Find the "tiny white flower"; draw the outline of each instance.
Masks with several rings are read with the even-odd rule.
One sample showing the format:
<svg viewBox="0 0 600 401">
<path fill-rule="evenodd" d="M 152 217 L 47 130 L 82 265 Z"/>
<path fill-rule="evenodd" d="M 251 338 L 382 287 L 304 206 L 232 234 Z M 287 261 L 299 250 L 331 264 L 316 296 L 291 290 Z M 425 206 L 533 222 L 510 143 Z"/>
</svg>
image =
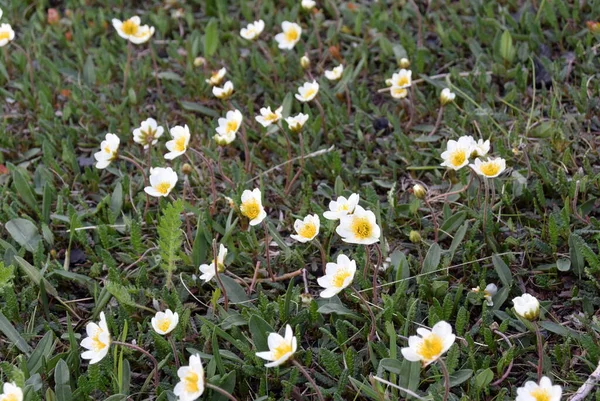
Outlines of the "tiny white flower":
<svg viewBox="0 0 600 401">
<path fill-rule="evenodd" d="M 420 361 L 423 368 L 439 359 L 454 344 L 456 337 L 452 332 L 452 328 L 448 322 L 440 321 L 434 325 L 431 331 L 424 328 L 418 328 L 417 331 L 418 336 L 410 336 L 408 340 L 408 347 L 400 349 L 405 359 L 413 362 Z"/>
<path fill-rule="evenodd" d="M 514 305 L 515 312 L 520 316 L 528 320 L 534 320 L 538 318 L 540 313 L 540 306 L 539 301 L 535 297 L 531 295 L 526 293 L 519 297 L 515 297 L 512 301 Z"/>
<path fill-rule="evenodd" d="M 4 23 L 0 25 L 0 47 L 3 47 L 15 38 L 15 33 L 10 24 Z"/>
<path fill-rule="evenodd" d="M 340 79 L 342 75 L 344 70 L 344 66 L 340 64 L 332 70 L 325 70 L 324 74 L 326 78 L 332 81 L 338 80 Z"/>
<path fill-rule="evenodd" d="M 493 298 L 497 293 L 498 289 L 496 285 L 492 283 L 487 285 L 483 291 L 484 298 L 488 306 L 493 306 Z M 472 288 L 472 291 L 476 293 L 480 293 L 481 291 L 480 287 L 479 286 L 475 288 Z"/>
<path fill-rule="evenodd" d="M 304 220 L 295 219 L 294 228 L 297 234 L 295 235 L 291 235 L 291 238 L 296 240 L 302 243 L 308 242 L 312 240 L 318 235 L 320 227 L 320 221 L 318 215 L 314 214 L 305 216 Z"/>
<path fill-rule="evenodd" d="M 94 157 L 97 162 L 96 164 L 96 168 L 101 169 L 105 168 L 113 161 L 117 159 L 118 155 L 118 149 L 120 144 L 120 140 L 118 136 L 111 133 L 107 133 L 104 141 L 102 141 L 100 146 L 101 150 L 95 153 Z"/>
<path fill-rule="evenodd" d="M 180 367 L 177 372 L 180 381 L 176 385 L 173 392 L 178 398 L 178 401 L 193 401 L 199 398 L 203 394 L 205 387 L 204 371 L 199 353 L 189 357 L 189 365 Z"/>
<path fill-rule="evenodd" d="M 219 70 L 214 72 L 213 73 L 210 78 L 205 80 L 205 82 L 213 86 L 216 85 L 220 84 L 224 77 L 227 71 L 224 67 Z"/>
<path fill-rule="evenodd" d="M 287 22 L 289 21 L 285 21 L 281 24 L 283 32 L 276 35 L 274 39 L 278 42 L 278 47 L 281 49 L 292 50 L 296 43 L 300 40 L 302 29 L 297 23 Z"/>
<path fill-rule="evenodd" d="M 11 383 L 7 382 L 3 384 L 2 389 L 3 394 L 0 395 L 0 401 L 23 401 L 24 395 L 22 389 L 17 386 L 14 382 Z M 0 18 L 1 16 L 1 9 L 0 11 Z"/>
<path fill-rule="evenodd" d="M 354 193 L 349 196 L 348 200 L 342 196 L 338 197 L 336 201 L 330 201 L 329 206 L 330 210 L 323 213 L 324 217 L 329 220 L 337 220 L 344 216 L 352 213 L 359 202 L 359 194 Z"/>
<path fill-rule="evenodd" d="M 301 3 L 302 8 L 306 10 L 310 10 L 314 8 L 316 6 L 316 2 L 313 0 L 302 0 Z"/>
<path fill-rule="evenodd" d="M 323 298 L 330 298 L 349 286 L 352 282 L 356 271 L 356 262 L 348 258 L 345 254 L 338 255 L 336 263 L 327 263 L 326 265 L 325 276 L 317 278 L 318 284 L 325 289 L 319 294 Z"/>
<path fill-rule="evenodd" d="M 353 214 L 350 214 L 340 217 L 340 224 L 336 229 L 336 233 L 341 236 L 343 241 L 348 243 L 369 245 L 378 242 L 380 237 L 381 232 L 380 228 L 377 224 L 375 215 L 372 211 L 366 210 L 359 205 L 356 205 Z"/>
<path fill-rule="evenodd" d="M 263 32 L 265 25 L 262 19 L 253 23 L 249 23 L 246 28 L 242 28 L 240 32 L 241 37 L 248 40 L 255 40 Z"/>
<path fill-rule="evenodd" d="M 113 26 L 121 37 L 135 44 L 141 44 L 149 40 L 155 31 L 155 28 L 147 25 L 141 25 L 141 21 L 138 16 L 134 16 L 124 22 L 114 18 L 112 21 Z"/>
<path fill-rule="evenodd" d="M 208 264 L 204 264 L 200 265 L 199 269 L 202 274 L 199 278 L 207 282 L 214 278 L 216 274 L 215 271 L 215 261 L 214 259 Z M 225 259 L 227 255 L 228 251 L 226 247 L 221 243 L 219 247 L 219 252 L 217 256 L 217 260 L 216 265 L 219 273 L 225 272 Z"/>
<path fill-rule="evenodd" d="M 111 339 L 104 312 L 100 312 L 100 319 L 99 323 L 89 322 L 86 326 L 87 337 L 82 340 L 81 347 L 88 349 L 80 355 L 84 359 L 89 359 L 91 364 L 95 364 L 104 358 L 107 354 L 111 343 Z"/>
<path fill-rule="evenodd" d="M 145 187 L 144 190 L 148 195 L 155 197 L 167 197 L 171 191 L 175 186 L 178 180 L 177 174 L 171 167 L 163 168 L 159 167 L 157 168 L 151 168 L 149 180 L 150 186 Z"/>
<path fill-rule="evenodd" d="M 158 142 L 158 138 L 159 138 L 163 135 L 164 129 L 162 126 L 158 126 L 157 122 L 153 118 L 149 118 L 142 122 L 139 128 L 134 129 L 133 133 L 134 141 L 135 142 L 143 145 L 144 149 L 148 149 L 150 145 L 154 145 Z"/>
<path fill-rule="evenodd" d="M 188 147 L 191 135 L 189 128 L 187 125 L 183 126 L 176 126 L 170 129 L 170 133 L 173 139 L 166 143 L 166 147 L 169 151 L 169 153 L 165 154 L 164 158 L 168 160 L 172 160 L 179 156 L 184 154 Z"/>
<path fill-rule="evenodd" d="M 282 111 L 283 107 L 281 106 L 274 111 L 271 111 L 271 106 L 264 108 L 263 106 L 260 110 L 261 115 L 255 117 L 256 121 L 260 123 L 263 127 L 267 127 L 274 123 L 278 122 L 282 117 Z"/>
<path fill-rule="evenodd" d="M 240 111 L 236 109 L 237 110 L 231 110 L 226 113 L 226 118 L 218 118 L 218 126 L 216 129 L 218 136 L 214 137 L 218 144 L 223 145 L 231 143 L 236 138 L 236 134 L 240 128 L 243 118 L 243 117 Z"/>
<path fill-rule="evenodd" d="M 453 101 L 454 101 L 456 95 L 452 92 L 451 92 L 449 88 L 444 88 L 441 93 L 440 96 L 440 101 L 442 105 L 445 105 Z"/>
<path fill-rule="evenodd" d="M 506 161 L 501 158 L 488 158 L 488 160 L 484 161 L 481 159 L 476 159 L 474 163 L 469 166 L 478 174 L 483 176 L 487 178 L 491 178 L 498 177 L 506 168 Z"/>
<path fill-rule="evenodd" d="M 267 339 L 268 343 L 269 351 L 255 353 L 258 357 L 272 362 L 265 364 L 265 367 L 273 367 L 281 365 L 294 355 L 297 349 L 297 339 L 293 334 L 291 326 L 288 324 L 285 329 L 285 337 L 283 337 L 277 333 L 270 333 Z"/>
<path fill-rule="evenodd" d="M 302 102 L 306 102 L 310 101 L 315 98 L 318 93 L 319 89 L 319 84 L 315 81 L 311 82 L 305 82 L 302 86 L 298 88 L 298 94 L 295 94 L 296 99 Z"/>
<path fill-rule="evenodd" d="M 389 82 L 391 85 L 391 93 L 392 97 L 397 98 L 405 98 L 408 94 L 407 88 L 411 87 L 412 81 L 412 71 L 404 69 L 402 69 L 398 72 L 393 74 L 391 79 Z"/>
<path fill-rule="evenodd" d="M 490 150 L 490 141 L 489 139 L 484 141 L 483 139 L 475 140 L 472 136 L 468 136 L 466 137 L 470 139 L 472 146 L 472 152 L 470 156 L 473 157 L 481 157 L 487 155 L 487 154 Z"/>
<path fill-rule="evenodd" d="M 169 308 L 164 312 L 157 312 L 151 320 L 151 324 L 153 328 L 158 334 L 165 335 L 169 333 L 176 328 L 179 321 L 179 316 L 177 312 L 173 313 Z"/>
<path fill-rule="evenodd" d="M 517 389 L 517 396 L 515 401 L 560 401 L 562 396 L 562 389 L 560 385 L 552 385 L 551 379 L 545 376 L 541 378 L 539 385 L 532 381 L 526 382 L 524 386 Z"/>
<path fill-rule="evenodd" d="M 447 149 L 441 155 L 441 157 L 444 161 L 440 164 L 454 170 L 458 170 L 468 164 L 470 156 L 472 152 L 472 141 L 467 137 L 460 137 L 458 141 L 453 140 L 449 140 L 447 144 Z"/>
<path fill-rule="evenodd" d="M 291 131 L 296 132 L 300 132 L 309 117 L 308 115 L 301 113 L 300 113 L 295 116 L 291 116 L 286 118 L 285 120 L 288 125 L 288 127 Z"/>
<path fill-rule="evenodd" d="M 267 215 L 265 210 L 262 204 L 261 193 L 260 189 L 256 188 L 253 191 L 245 190 L 242 194 L 241 199 L 240 212 L 246 217 L 250 220 L 249 223 L 252 227 L 259 224 L 265 219 Z"/>
<path fill-rule="evenodd" d="M 222 88 L 217 86 L 213 86 L 212 91 L 213 95 L 218 98 L 221 99 L 227 99 L 232 95 L 234 88 L 233 84 L 231 81 L 227 81 Z"/>
</svg>

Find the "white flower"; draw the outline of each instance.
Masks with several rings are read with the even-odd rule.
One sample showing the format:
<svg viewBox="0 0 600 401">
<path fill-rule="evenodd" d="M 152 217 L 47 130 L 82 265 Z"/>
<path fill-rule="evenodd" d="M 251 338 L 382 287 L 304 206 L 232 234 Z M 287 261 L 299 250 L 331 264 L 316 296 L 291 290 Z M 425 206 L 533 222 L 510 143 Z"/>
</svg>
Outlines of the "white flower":
<svg viewBox="0 0 600 401">
<path fill-rule="evenodd" d="M 187 125 L 183 126 L 176 126 L 170 129 L 170 133 L 173 139 L 167 142 L 166 146 L 170 153 L 165 154 L 164 158 L 168 160 L 172 160 L 179 156 L 184 154 L 188 147 L 191 135 L 189 129 Z"/>
<path fill-rule="evenodd" d="M 454 170 L 458 170 L 468 164 L 469 158 L 472 151 L 472 140 L 464 136 L 457 141 L 453 140 L 448 140 L 446 151 L 441 154 L 441 158 L 444 160 L 441 166 L 446 166 Z"/>
<path fill-rule="evenodd" d="M 262 19 L 253 23 L 249 23 L 246 28 L 242 28 L 240 32 L 241 37 L 248 40 L 255 40 L 263 32 L 265 25 Z"/>
<path fill-rule="evenodd" d="M 133 134 L 134 142 L 141 144 L 146 150 L 150 145 L 154 145 L 158 142 L 158 138 L 159 138 L 163 135 L 164 129 L 162 126 L 158 126 L 157 122 L 153 118 L 149 118 L 142 122 L 139 128 L 134 129 Z"/>
<path fill-rule="evenodd" d="M 300 113 L 295 116 L 291 116 L 286 118 L 285 120 L 288 125 L 289 129 L 294 132 L 300 132 L 309 117 L 308 115 L 301 113 Z"/>
<path fill-rule="evenodd" d="M 299 40 L 302 32 L 302 28 L 296 23 L 285 21 L 281 24 L 283 32 L 276 35 L 274 39 L 278 42 L 278 48 L 283 49 L 291 50 Z"/>
<path fill-rule="evenodd" d="M 489 152 L 490 148 L 490 143 L 489 139 L 484 141 L 483 139 L 476 140 L 471 136 L 466 137 L 471 140 L 472 146 L 472 152 L 470 156 L 473 157 L 480 157 L 484 156 Z"/>
<path fill-rule="evenodd" d="M 260 110 L 261 115 L 255 117 L 256 121 L 260 123 L 263 127 L 267 127 L 274 123 L 278 122 L 282 117 L 282 111 L 283 107 L 281 106 L 272 112 L 270 106 L 266 108 L 262 107 Z"/>
<path fill-rule="evenodd" d="M 213 86 L 212 91 L 213 95 L 218 98 L 221 99 L 225 99 L 229 98 L 232 94 L 234 89 L 233 83 L 231 81 L 227 81 L 222 88 L 217 86 Z"/>
<path fill-rule="evenodd" d="M 163 168 L 159 167 L 150 169 L 150 176 L 149 178 L 150 186 L 145 187 L 144 190 L 148 195 L 155 197 L 167 197 L 171 191 L 175 186 L 178 180 L 177 174 L 171 167 Z"/>
<path fill-rule="evenodd" d="M 89 322 L 86 326 L 86 332 L 88 337 L 84 338 L 80 345 L 88 350 L 82 353 L 81 356 L 84 359 L 89 359 L 91 364 L 95 364 L 104 358 L 107 354 L 110 346 L 111 340 L 104 312 L 100 312 L 100 319 L 99 323 Z"/>
<path fill-rule="evenodd" d="M 252 226 L 260 224 L 264 219 L 267 215 L 265 210 L 262 204 L 261 195 L 260 189 L 256 188 L 252 191 L 246 189 L 242 194 L 241 199 L 240 212 L 251 221 L 248 223 Z"/>
<path fill-rule="evenodd" d="M 316 6 L 316 2 L 312 0 L 302 0 L 301 3 L 302 8 L 306 10 L 310 10 Z"/>
<path fill-rule="evenodd" d="M 397 98 L 403 98 L 407 96 L 408 92 L 407 88 L 411 86 L 412 82 L 412 71 L 404 69 L 401 69 L 398 73 L 394 73 L 389 83 L 391 84 L 391 93 L 392 97 Z"/>
<path fill-rule="evenodd" d="M 12 28 L 10 24 L 8 24 L 4 23 L 0 25 L 0 47 L 3 47 L 15 38 L 15 33 Z"/>
<path fill-rule="evenodd" d="M 378 242 L 381 232 L 380 228 L 377 224 L 375 214 L 371 211 L 366 210 L 359 205 L 356 205 L 353 214 L 350 214 L 340 217 L 340 225 L 336 228 L 336 232 L 341 236 L 343 241 L 348 243 L 369 245 Z"/>
<path fill-rule="evenodd" d="M 155 28 L 147 25 L 141 26 L 141 21 L 138 16 L 134 16 L 124 22 L 114 18 L 112 21 L 113 26 L 121 37 L 135 44 L 141 44 L 149 40 L 149 38 L 155 33 Z"/>
<path fill-rule="evenodd" d="M 324 74 L 326 78 L 332 81 L 338 80 L 340 79 L 342 75 L 344 70 L 344 66 L 340 64 L 336 67 L 333 68 L 333 70 L 325 70 Z"/>
<path fill-rule="evenodd" d="M 434 325 L 431 331 L 424 328 L 418 328 L 417 331 L 418 336 L 410 336 L 408 340 L 409 347 L 400 349 L 405 359 L 414 362 L 419 360 L 424 368 L 441 357 L 452 346 L 455 341 L 456 336 L 452 332 L 452 328 L 448 322 L 440 321 Z"/>
<path fill-rule="evenodd" d="M 488 158 L 488 160 L 484 161 L 481 159 L 476 159 L 474 163 L 469 165 L 476 173 L 483 176 L 487 178 L 493 178 L 499 176 L 506 168 L 506 161 L 501 158 Z"/>
<path fill-rule="evenodd" d="M 339 196 L 336 201 L 330 201 L 329 206 L 330 210 L 323 213 L 323 217 L 329 220 L 337 220 L 344 216 L 352 213 L 358 204 L 359 200 L 359 195 L 355 193 L 352 193 L 347 200 L 344 196 Z"/>
<path fill-rule="evenodd" d="M 218 126 L 216 129 L 218 136 L 214 137 L 218 144 L 222 145 L 231 143 L 235 138 L 238 131 L 241 125 L 243 117 L 240 111 L 236 109 L 237 110 L 231 110 L 226 113 L 226 118 L 218 118 Z"/>
<path fill-rule="evenodd" d="M 298 235 L 291 235 L 291 238 L 300 242 L 305 243 L 312 240 L 318 235 L 320 226 L 320 221 L 318 215 L 314 214 L 305 216 L 304 220 L 295 219 L 294 228 Z"/>
<path fill-rule="evenodd" d="M 269 351 L 263 352 L 257 352 L 255 356 L 272 362 L 265 364 L 265 367 L 274 367 L 282 364 L 292 357 L 297 349 L 297 339 L 293 334 L 292 329 L 288 323 L 285 329 L 285 337 L 283 337 L 277 333 L 270 333 L 268 337 L 268 343 Z"/>
<path fill-rule="evenodd" d="M 193 401 L 200 397 L 203 394 L 205 386 L 204 377 L 204 371 L 199 354 L 189 356 L 189 365 L 180 367 L 177 372 L 177 374 L 180 380 L 176 385 L 173 391 L 178 398 L 178 401 Z"/>
<path fill-rule="evenodd" d="M 346 255 L 342 254 L 338 255 L 336 264 L 331 262 L 326 264 L 325 276 L 317 278 L 318 284 L 325 289 L 319 294 L 323 298 L 331 298 L 347 287 L 352 283 L 356 270 L 356 263 L 354 260 L 350 260 Z"/>
<path fill-rule="evenodd" d="M 204 264 L 200 265 L 199 269 L 202 274 L 199 278 L 207 282 L 214 278 L 216 274 L 215 271 L 215 260 L 213 259 L 210 264 Z M 224 262 L 228 252 L 227 248 L 222 244 L 220 244 L 219 251 L 217 258 L 217 268 L 220 273 L 224 272 L 225 268 Z"/>
<path fill-rule="evenodd" d="M 440 96 L 440 101 L 442 105 L 445 105 L 453 101 L 454 101 L 456 95 L 452 92 L 451 92 L 449 88 L 444 88 L 441 93 Z"/>
<path fill-rule="evenodd" d="M 562 389 L 560 385 L 552 385 L 551 379 L 545 376 L 541 378 L 539 385 L 532 381 L 526 382 L 524 386 L 517 389 L 517 396 L 515 401 L 560 401 L 562 394 Z"/>
<path fill-rule="evenodd" d="M 309 68 L 311 63 L 310 60 L 306 54 L 301 57 L 300 62 L 302 68 L 305 69 Z"/>
<path fill-rule="evenodd" d="M 295 94 L 296 99 L 302 102 L 307 102 L 312 100 L 318 94 L 319 88 L 319 84 L 315 81 L 311 82 L 313 83 L 307 82 L 300 87 L 298 89 L 299 94 Z"/>
<path fill-rule="evenodd" d="M 17 386 L 14 382 L 11 383 L 7 382 L 3 384 L 3 393 L 0 397 L 0 401 L 23 401 L 23 397 L 24 397 L 22 389 Z M 1 15 L 1 9 L 0 11 L 0 17 Z"/>
<path fill-rule="evenodd" d="M 214 72 L 213 73 L 210 78 L 205 80 L 205 82 L 211 85 L 216 85 L 220 84 L 224 77 L 227 71 L 224 67 L 219 70 Z"/>
<path fill-rule="evenodd" d="M 176 328 L 179 321 L 179 316 L 177 312 L 173 313 L 169 308 L 164 312 L 157 312 L 151 320 L 151 324 L 153 328 L 158 334 L 165 335 L 169 333 Z"/>
<path fill-rule="evenodd" d="M 96 168 L 101 169 L 105 168 L 113 161 L 117 159 L 120 140 L 117 135 L 110 133 L 106 133 L 105 140 L 101 142 L 100 151 L 95 153 L 94 157 L 97 162 L 96 164 Z"/>
<path fill-rule="evenodd" d="M 514 305 L 514 309 L 517 314 L 522 317 L 528 320 L 534 320 L 538 318 L 540 313 L 540 306 L 539 302 L 535 297 L 531 295 L 526 293 L 519 297 L 515 297 L 512 301 Z"/>
<path fill-rule="evenodd" d="M 493 299 L 492 299 L 497 293 L 498 289 L 496 285 L 492 283 L 493 284 L 488 284 L 485 288 L 483 292 L 484 298 L 486 300 L 486 304 L 489 306 L 493 306 Z M 471 290 L 476 293 L 482 292 L 479 286 Z"/>
</svg>

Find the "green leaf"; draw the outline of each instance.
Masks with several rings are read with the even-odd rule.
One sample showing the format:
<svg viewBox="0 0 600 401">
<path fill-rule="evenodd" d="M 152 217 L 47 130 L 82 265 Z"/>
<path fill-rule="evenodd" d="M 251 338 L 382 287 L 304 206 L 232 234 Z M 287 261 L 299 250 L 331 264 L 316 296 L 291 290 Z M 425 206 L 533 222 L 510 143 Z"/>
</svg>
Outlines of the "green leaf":
<svg viewBox="0 0 600 401">
<path fill-rule="evenodd" d="M 48 331 L 44 336 L 38 343 L 36 347 L 31 356 L 27 362 L 27 367 L 30 373 L 30 374 L 39 373 L 44 373 L 39 371 L 43 366 L 45 361 L 47 361 L 51 356 L 53 352 L 55 347 L 54 340 L 54 335 L 52 331 Z"/>
<path fill-rule="evenodd" d="M 234 304 L 239 303 L 244 303 L 250 301 L 243 287 L 230 277 L 226 275 L 219 275 L 219 279 L 220 278 L 227 293 L 229 301 Z"/>
<path fill-rule="evenodd" d="M 22 352 L 29 356 L 33 350 L 21 336 L 19 333 L 0 310 L 0 332 L 4 333 L 9 342 L 13 344 Z"/>
<path fill-rule="evenodd" d="M 56 385 L 55 388 L 56 397 L 57 401 L 72 401 L 72 391 L 70 385 L 70 377 L 68 365 L 65 361 L 61 359 L 57 364 L 54 371 L 54 376 Z"/>
<path fill-rule="evenodd" d="M 437 270 L 439 266 L 441 257 L 441 248 L 437 243 L 433 243 L 428 251 L 426 256 L 423 262 L 422 274 L 425 274 L 433 272 Z"/>
<path fill-rule="evenodd" d="M 559 271 L 569 271 L 571 267 L 571 260 L 567 258 L 559 258 L 556 263 L 556 265 Z"/>
<path fill-rule="evenodd" d="M 268 334 L 274 332 L 274 329 L 263 318 L 258 315 L 252 315 L 249 320 L 248 324 L 250 332 L 251 333 L 255 348 L 259 351 L 268 351 L 268 344 L 267 340 Z"/>
<path fill-rule="evenodd" d="M 15 191 L 32 210 L 38 211 L 38 207 L 35 195 L 31 186 L 25 173 L 27 171 L 20 168 L 9 163 L 10 164 L 6 164 L 11 172 L 14 186 L 16 191 Z"/>
<path fill-rule="evenodd" d="M 503 59 L 508 62 L 512 62 L 514 58 L 516 51 L 513 44 L 513 40 L 510 33 L 507 29 L 502 35 L 500 41 L 500 54 Z"/>
<path fill-rule="evenodd" d="M 214 110 L 204 106 L 198 103 L 186 101 L 180 101 L 181 106 L 186 110 L 190 111 L 194 111 L 202 114 L 207 116 L 216 118 L 219 117 L 219 113 Z"/>
<path fill-rule="evenodd" d="M 478 373 L 475 379 L 475 387 L 480 390 L 488 387 L 492 380 L 494 375 L 493 374 L 492 369 L 488 368 Z"/>
<path fill-rule="evenodd" d="M 473 371 L 470 369 L 462 369 L 452 373 L 450 376 L 450 387 L 454 387 L 459 385 L 471 378 Z"/>
<path fill-rule="evenodd" d="M 41 272 L 35 267 L 30 264 L 25 260 L 19 256 L 13 256 L 17 262 L 25 273 L 36 286 L 44 285 L 46 292 L 54 297 L 58 298 L 58 294 L 55 288 L 46 280 L 44 278 Z"/>
<path fill-rule="evenodd" d="M 502 259 L 502 258 L 497 255 L 492 255 L 492 259 L 495 270 L 504 286 L 509 287 L 511 286 L 513 281 L 512 274 L 509 268 L 506 264 Z"/>
<path fill-rule="evenodd" d="M 580 338 L 580 334 L 575 331 L 571 329 L 553 322 L 549 321 L 540 321 L 539 324 L 541 327 L 551 332 L 559 335 L 565 337 Z"/>
<path fill-rule="evenodd" d="M 93 57 L 91 54 L 87 56 L 86 61 L 84 65 L 83 72 L 83 79 L 85 83 L 89 86 L 94 86 L 96 83 L 96 74 L 95 67 L 96 69 L 94 62 Z"/>
<path fill-rule="evenodd" d="M 398 375 L 402 374 L 402 363 L 400 360 L 396 359 L 389 358 L 385 358 L 380 361 L 379 367 L 391 373 L 398 374 Z"/>
<path fill-rule="evenodd" d="M 217 49 L 219 44 L 219 38 L 218 25 L 217 20 L 213 18 L 209 22 L 206 27 L 204 39 L 204 57 L 209 58 L 213 56 Z"/>
<path fill-rule="evenodd" d="M 115 216 L 119 216 L 122 209 L 123 203 L 123 190 L 121 182 L 118 182 L 115 186 L 114 190 L 112 194 L 110 204 L 110 208 L 112 212 Z"/>
<path fill-rule="evenodd" d="M 182 223 L 180 214 L 184 211 L 183 203 L 180 199 L 165 207 L 157 228 L 159 238 L 158 242 L 161 258 L 161 266 L 167 273 L 167 286 L 171 285 L 172 276 L 173 272 L 176 268 L 176 264 L 180 261 L 180 253 L 183 242 L 183 233 L 181 229 Z"/>
<path fill-rule="evenodd" d="M 20 245 L 30 252 L 34 252 L 37 250 L 41 237 L 37 228 L 34 223 L 26 219 L 20 218 L 16 218 L 7 222 L 5 226 L 12 238 Z"/>
<path fill-rule="evenodd" d="M 469 222 L 467 221 L 457 230 L 450 246 L 449 251 L 450 255 L 450 259 L 452 259 L 453 258 L 456 251 L 462 242 L 465 236 L 469 226 Z"/>
</svg>

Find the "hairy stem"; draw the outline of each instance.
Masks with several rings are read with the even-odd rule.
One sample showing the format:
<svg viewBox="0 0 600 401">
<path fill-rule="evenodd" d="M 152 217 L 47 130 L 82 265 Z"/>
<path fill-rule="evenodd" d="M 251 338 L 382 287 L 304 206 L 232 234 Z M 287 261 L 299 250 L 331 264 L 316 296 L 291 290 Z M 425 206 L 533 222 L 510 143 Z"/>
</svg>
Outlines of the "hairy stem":
<svg viewBox="0 0 600 401">
<path fill-rule="evenodd" d="M 305 377 L 311 384 L 315 390 L 317 394 L 317 396 L 320 401 L 324 401 L 323 395 L 321 393 L 319 388 L 314 380 L 307 371 L 299 362 L 294 359 L 290 360 L 301 372 Z"/>
<path fill-rule="evenodd" d="M 205 386 L 210 389 L 217 392 L 226 397 L 230 400 L 233 401 L 238 401 L 233 395 L 224 390 L 219 387 L 207 382 L 205 382 Z"/>
<path fill-rule="evenodd" d="M 368 302 L 360 292 L 354 287 L 352 287 L 352 289 L 361 301 L 365 307 L 366 307 L 371 319 L 371 329 L 368 337 L 369 341 L 374 341 L 376 338 L 376 320 L 373 312 Z"/>
<path fill-rule="evenodd" d="M 154 364 L 154 368 L 153 372 L 154 374 L 155 388 L 158 389 L 160 383 L 159 379 L 158 362 L 154 356 L 150 353 L 142 348 L 136 345 L 128 343 L 117 341 L 111 341 L 115 345 L 119 345 L 130 348 L 142 353 L 148 357 Z"/>
<path fill-rule="evenodd" d="M 447 401 L 448 399 L 450 388 L 450 380 L 448 371 L 446 366 L 445 363 L 442 358 L 438 358 L 440 368 L 444 377 L 444 385 L 445 389 L 444 394 L 443 401 Z"/>
</svg>

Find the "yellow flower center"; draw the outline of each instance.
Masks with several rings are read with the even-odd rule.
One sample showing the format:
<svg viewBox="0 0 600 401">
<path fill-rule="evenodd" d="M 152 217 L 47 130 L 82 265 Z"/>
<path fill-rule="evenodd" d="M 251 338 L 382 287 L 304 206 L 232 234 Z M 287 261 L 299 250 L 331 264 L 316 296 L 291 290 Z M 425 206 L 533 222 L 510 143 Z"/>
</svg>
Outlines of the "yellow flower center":
<svg viewBox="0 0 600 401">
<path fill-rule="evenodd" d="M 290 42 L 294 42 L 297 41 L 299 36 L 297 30 L 295 29 L 290 29 L 286 32 L 285 33 L 285 37 L 286 41 Z"/>
<path fill-rule="evenodd" d="M 241 205 L 240 209 L 242 214 L 251 220 L 255 219 L 260 213 L 260 207 L 258 203 L 255 199 L 251 199 Z"/>
<path fill-rule="evenodd" d="M 460 166 L 466 161 L 467 157 L 466 152 L 462 149 L 458 149 L 451 154 L 449 160 L 451 164 L 452 165 L 456 167 Z"/>
<path fill-rule="evenodd" d="M 286 354 L 292 352 L 292 345 L 286 342 L 283 342 L 275 348 L 272 352 L 273 356 L 275 360 L 279 360 L 281 358 Z"/>
<path fill-rule="evenodd" d="M 480 169 L 481 173 L 486 176 L 493 176 L 499 173 L 500 169 L 500 165 L 498 163 L 492 162 L 489 162 L 481 164 Z"/>
<path fill-rule="evenodd" d="M 332 283 L 334 287 L 340 288 L 343 286 L 344 282 L 351 274 L 345 269 L 339 269 L 334 275 L 332 279 Z"/>
<path fill-rule="evenodd" d="M 349 209 L 349 205 L 347 204 L 339 204 L 337 210 L 340 211 L 348 211 Z"/>
<path fill-rule="evenodd" d="M 156 185 L 155 189 L 160 193 L 164 195 L 168 194 L 171 188 L 171 184 L 168 182 L 162 182 L 157 185 Z"/>
<path fill-rule="evenodd" d="M 392 89 L 394 97 L 395 96 L 406 96 L 408 92 L 406 89 L 400 88 L 394 88 Z"/>
<path fill-rule="evenodd" d="M 194 393 L 199 391 L 198 380 L 198 374 L 190 371 L 187 374 L 184 378 L 183 381 L 185 384 L 185 391 L 189 393 Z"/>
<path fill-rule="evenodd" d="M 305 100 L 306 99 L 310 98 L 315 95 L 317 91 L 315 89 L 311 88 L 307 90 L 306 89 L 304 96 Z"/>
<path fill-rule="evenodd" d="M 175 145 L 174 147 L 175 151 L 180 152 L 182 152 L 186 150 L 186 137 L 184 136 L 179 136 L 175 141 Z"/>
<path fill-rule="evenodd" d="M 4 395 L 3 401 L 18 401 L 17 395 L 13 394 L 7 394 L 9 395 Z M 0 39 L 2 39 L 1 34 L 0 35 Z"/>
<path fill-rule="evenodd" d="M 538 388 L 530 392 L 530 395 L 537 401 L 550 401 L 551 399 L 551 395 L 549 391 L 546 389 Z"/>
<path fill-rule="evenodd" d="M 315 224 L 311 222 L 310 222 L 303 224 L 298 231 L 298 233 L 301 237 L 308 238 L 312 239 L 316 234 L 317 229 Z"/>
<path fill-rule="evenodd" d="M 351 225 L 351 229 L 355 236 L 356 237 L 362 240 L 369 238 L 372 232 L 372 226 L 367 217 L 354 217 Z"/>
<path fill-rule="evenodd" d="M 111 148 L 109 146 L 105 146 L 104 148 L 104 152 L 106 153 L 110 153 L 108 154 L 112 153 Z"/>
<path fill-rule="evenodd" d="M 167 331 L 170 327 L 171 323 L 169 319 L 166 318 L 159 321 L 157 327 L 158 325 L 159 330 L 163 331 L 163 332 Z"/>
<path fill-rule="evenodd" d="M 10 39 L 10 35 L 8 31 L 1 31 L 0 34 L 0 40 L 6 40 Z"/>
<path fill-rule="evenodd" d="M 237 121 L 228 121 L 226 125 L 226 131 L 227 133 L 236 132 L 238 128 L 238 124 Z"/>
<path fill-rule="evenodd" d="M 127 20 L 125 21 L 124 21 L 121 28 L 124 34 L 129 35 L 134 35 L 137 33 L 138 29 L 138 25 L 136 24 L 131 20 Z"/>
<path fill-rule="evenodd" d="M 273 122 L 278 120 L 278 118 L 277 114 L 273 113 L 270 113 L 264 117 L 265 119 L 265 120 Z"/>
<path fill-rule="evenodd" d="M 433 333 L 428 336 L 424 338 L 422 342 L 418 348 L 417 352 L 424 360 L 429 361 L 433 360 L 439 356 L 442 352 L 443 348 L 443 339 L 439 336 Z"/>
<path fill-rule="evenodd" d="M 102 330 L 97 330 L 92 338 L 92 345 L 94 352 L 98 352 L 104 349 L 107 345 L 100 340 L 100 334 L 102 334 Z"/>
<path fill-rule="evenodd" d="M 409 76 L 402 76 L 397 80 L 396 85 L 397 86 L 405 86 L 410 84 L 408 77 Z"/>
</svg>

